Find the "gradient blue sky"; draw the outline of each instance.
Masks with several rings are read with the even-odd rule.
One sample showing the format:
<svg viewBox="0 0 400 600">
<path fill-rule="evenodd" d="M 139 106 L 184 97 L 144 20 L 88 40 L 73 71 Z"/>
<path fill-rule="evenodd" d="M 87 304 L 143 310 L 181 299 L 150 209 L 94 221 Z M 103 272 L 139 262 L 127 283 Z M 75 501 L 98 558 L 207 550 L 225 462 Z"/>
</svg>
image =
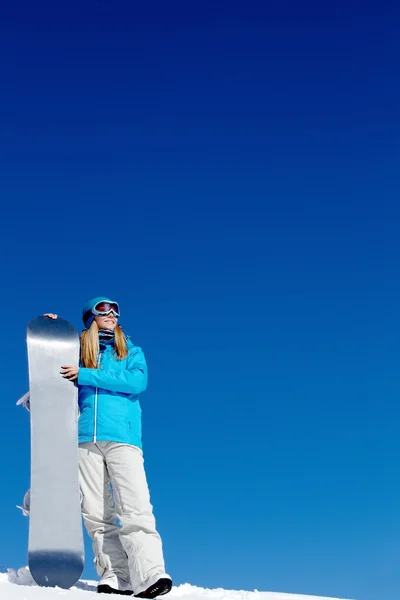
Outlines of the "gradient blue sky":
<svg viewBox="0 0 400 600">
<path fill-rule="evenodd" d="M 152 2 L 72 0 L 66 3 L 16 1 L 0 7 L 0 173 L 3 306 L 1 357 L 1 418 L 2 493 L 0 497 L 0 565 L 16 567 L 26 564 L 27 522 L 15 508 L 29 484 L 29 416 L 14 403 L 27 389 L 25 333 L 28 320 L 46 311 L 57 312 L 80 328 L 80 308 L 88 298 L 105 293 L 121 302 L 123 325 L 147 355 L 150 388 L 142 397 L 146 467 L 168 568 L 176 584 L 187 582 L 200 586 L 281 591 L 378 600 L 397 599 L 400 581 L 399 301 L 399 108 L 400 8 L 391 2 L 226 2 Z M 89 543 L 85 576 L 94 577 Z"/>
</svg>

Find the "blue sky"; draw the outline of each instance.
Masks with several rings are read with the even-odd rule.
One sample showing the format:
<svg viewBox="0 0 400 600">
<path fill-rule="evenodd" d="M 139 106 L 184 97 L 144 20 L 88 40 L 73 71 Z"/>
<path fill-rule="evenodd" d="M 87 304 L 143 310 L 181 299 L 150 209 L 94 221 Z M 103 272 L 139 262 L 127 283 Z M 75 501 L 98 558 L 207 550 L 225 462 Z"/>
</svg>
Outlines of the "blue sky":
<svg viewBox="0 0 400 600">
<path fill-rule="evenodd" d="M 2 226 L 1 242 L 4 309 L 1 352 L 3 491 L 0 497 L 0 566 L 25 565 L 28 525 L 15 508 L 29 484 L 29 415 L 14 405 L 27 388 L 25 333 L 28 320 L 46 311 L 54 311 L 81 328 L 80 309 L 89 298 L 105 293 L 121 302 L 122 324 L 145 353 L 149 366 L 149 390 L 143 395 L 145 460 L 155 513 L 164 544 L 167 567 L 175 582 L 232 589 L 256 589 L 348 597 L 369 600 L 396 598 L 400 584 L 399 384 L 398 349 L 400 327 L 398 159 L 399 125 L 399 8 L 388 2 L 276 2 L 148 2 L 73 0 L 67 3 L 19 1 L 1 7 L 0 185 Z M 89 542 L 85 576 L 94 577 Z"/>
</svg>

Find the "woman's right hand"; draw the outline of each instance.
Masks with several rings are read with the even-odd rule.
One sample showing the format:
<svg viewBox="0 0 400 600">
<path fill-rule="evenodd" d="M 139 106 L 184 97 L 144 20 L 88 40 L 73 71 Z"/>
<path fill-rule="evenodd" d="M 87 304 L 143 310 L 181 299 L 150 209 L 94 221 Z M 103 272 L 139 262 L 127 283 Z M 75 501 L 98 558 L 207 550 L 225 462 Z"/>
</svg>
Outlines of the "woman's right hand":
<svg viewBox="0 0 400 600">
<path fill-rule="evenodd" d="M 46 313 L 42 316 L 47 317 L 53 319 L 57 319 L 58 317 L 58 315 L 56 314 L 50 313 Z"/>
</svg>

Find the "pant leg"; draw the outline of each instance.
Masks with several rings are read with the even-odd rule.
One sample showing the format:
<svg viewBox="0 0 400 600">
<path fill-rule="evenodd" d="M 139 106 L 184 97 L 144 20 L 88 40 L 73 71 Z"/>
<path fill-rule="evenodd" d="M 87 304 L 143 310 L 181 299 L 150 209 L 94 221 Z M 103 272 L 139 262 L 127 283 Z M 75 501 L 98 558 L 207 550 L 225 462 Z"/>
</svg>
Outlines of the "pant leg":
<svg viewBox="0 0 400 600">
<path fill-rule="evenodd" d="M 165 574 L 165 570 L 161 538 L 157 531 L 146 478 L 142 451 L 135 446 L 110 442 L 103 448 L 113 489 L 118 518 L 120 523 L 120 538 L 128 558 L 131 584 L 135 594 L 145 590 L 161 576 Z"/>
<path fill-rule="evenodd" d="M 126 553 L 123 548 L 119 536 L 119 528 L 116 522 L 116 511 L 110 487 L 110 480 L 103 454 L 95 443 L 84 443 L 79 446 L 79 460 L 80 484 L 82 495 L 82 513 L 86 529 L 93 542 L 93 550 L 95 557 L 95 563 L 97 572 L 100 577 L 116 575 L 129 583 L 129 571 Z"/>
</svg>

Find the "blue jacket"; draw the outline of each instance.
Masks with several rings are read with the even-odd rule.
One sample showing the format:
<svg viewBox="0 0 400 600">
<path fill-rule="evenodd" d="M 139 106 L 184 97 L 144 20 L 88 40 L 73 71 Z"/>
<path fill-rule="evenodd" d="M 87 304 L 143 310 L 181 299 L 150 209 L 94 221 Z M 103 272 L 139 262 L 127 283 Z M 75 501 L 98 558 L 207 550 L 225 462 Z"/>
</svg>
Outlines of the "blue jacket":
<svg viewBox="0 0 400 600">
<path fill-rule="evenodd" d="M 78 396 L 80 412 L 79 423 L 79 443 L 102 441 L 110 441 L 131 444 L 142 448 L 141 408 L 139 401 L 139 394 L 147 388 L 147 367 L 144 355 L 141 348 L 135 346 L 127 339 L 128 349 L 128 358 L 119 361 L 113 354 L 114 348 L 113 344 L 100 345 L 99 368 L 95 369 L 80 367 L 78 381 L 79 392 Z"/>
</svg>

